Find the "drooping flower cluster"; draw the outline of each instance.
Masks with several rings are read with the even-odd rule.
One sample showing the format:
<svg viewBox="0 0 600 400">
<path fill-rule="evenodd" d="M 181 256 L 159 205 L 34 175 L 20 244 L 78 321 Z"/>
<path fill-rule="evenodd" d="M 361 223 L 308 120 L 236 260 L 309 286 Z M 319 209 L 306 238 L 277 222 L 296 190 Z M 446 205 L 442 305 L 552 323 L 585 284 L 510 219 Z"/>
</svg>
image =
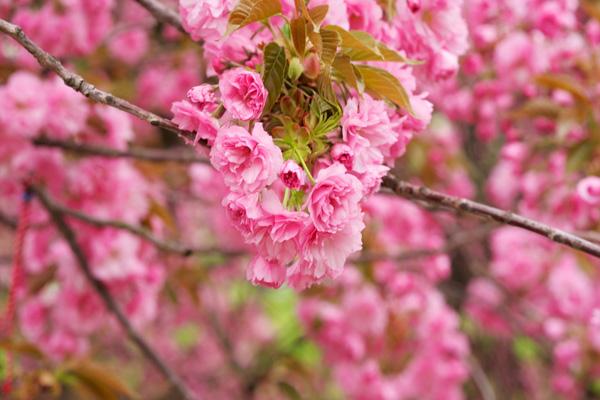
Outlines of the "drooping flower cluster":
<svg viewBox="0 0 600 400">
<path fill-rule="evenodd" d="M 230 219 L 257 254 L 248 266 L 247 277 L 255 283 L 278 288 L 285 282 L 298 290 L 339 275 L 349 255 L 361 249 L 361 233 L 364 227 L 362 205 L 365 198 L 378 190 L 383 177 L 405 149 L 413 135 L 428 125 L 433 107 L 419 92 L 407 54 L 428 62 L 441 46 L 454 58 L 463 52 L 466 32 L 458 6 L 423 4 L 423 13 L 436 15 L 426 29 L 407 30 L 402 21 L 425 27 L 426 23 L 416 2 L 410 10 L 400 1 L 397 10 L 388 9 L 375 2 L 316 2 L 291 4 L 277 0 L 262 2 L 222 2 L 181 0 L 179 6 L 185 29 L 197 40 L 203 40 L 212 73 L 218 76 L 218 87 L 205 84 L 191 88 L 186 100 L 174 102 L 171 110 L 179 127 L 196 133 L 195 142 L 210 146 L 210 162 L 221 173 L 230 193 L 222 201 Z M 420 49 L 408 48 L 408 37 L 419 38 Z M 406 41 L 397 41 L 401 30 Z"/>
<path fill-rule="evenodd" d="M 301 300 L 298 312 L 302 322 L 309 334 L 323 351 L 327 364 L 332 366 L 333 374 L 340 387 L 349 399 L 463 399 L 461 387 L 468 374 L 466 359 L 470 351 L 466 338 L 459 330 L 457 314 L 448 306 L 434 285 L 448 277 L 450 261 L 446 255 L 441 255 L 396 261 L 403 251 L 440 248 L 444 241 L 439 225 L 423 212 L 407 201 L 376 195 L 367 201 L 368 225 L 365 239 L 369 244 L 367 250 L 375 252 L 372 259 L 356 259 L 356 266 L 349 266 L 335 285 L 324 287 Z M 408 217 L 397 224 L 386 224 L 394 214 Z"/>
</svg>

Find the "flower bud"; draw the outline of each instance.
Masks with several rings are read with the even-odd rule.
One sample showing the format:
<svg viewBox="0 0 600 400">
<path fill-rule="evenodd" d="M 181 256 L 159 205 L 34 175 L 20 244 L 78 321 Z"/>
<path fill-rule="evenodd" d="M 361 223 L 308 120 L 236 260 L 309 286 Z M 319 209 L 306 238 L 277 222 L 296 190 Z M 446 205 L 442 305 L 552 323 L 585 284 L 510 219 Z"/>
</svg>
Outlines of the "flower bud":
<svg viewBox="0 0 600 400">
<path fill-rule="evenodd" d="M 297 163 L 292 160 L 288 160 L 284 163 L 279 176 L 286 187 L 293 190 L 298 190 L 302 188 L 306 183 L 306 174 L 304 170 Z"/>
<path fill-rule="evenodd" d="M 420 10 L 421 6 L 421 0 L 407 0 L 407 5 L 411 12 L 416 13 Z"/>
<path fill-rule="evenodd" d="M 293 57 L 289 65 L 288 72 L 288 76 L 292 81 L 296 81 L 302 74 L 304 72 L 304 68 L 300 61 L 297 57 Z"/>
<path fill-rule="evenodd" d="M 590 205 L 600 205 L 600 177 L 590 176 L 580 181 L 577 186 L 577 192 L 579 196 L 582 200 Z"/>
<path fill-rule="evenodd" d="M 319 75 L 320 71 L 320 62 L 319 58 L 317 54 L 311 53 L 304 61 L 304 73 L 307 77 L 311 79 L 315 79 Z"/>
<path fill-rule="evenodd" d="M 333 160 L 338 162 L 342 164 L 349 171 L 351 171 L 353 167 L 353 159 L 354 155 L 353 151 L 349 145 L 343 143 L 339 143 L 334 145 L 331 151 L 331 156 Z"/>
</svg>

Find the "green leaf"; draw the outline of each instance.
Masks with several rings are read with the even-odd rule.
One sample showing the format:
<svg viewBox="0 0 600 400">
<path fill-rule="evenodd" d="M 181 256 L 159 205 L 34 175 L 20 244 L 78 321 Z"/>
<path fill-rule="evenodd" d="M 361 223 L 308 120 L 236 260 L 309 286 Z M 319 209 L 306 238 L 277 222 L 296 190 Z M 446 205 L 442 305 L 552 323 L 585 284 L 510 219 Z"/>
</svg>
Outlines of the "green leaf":
<svg viewBox="0 0 600 400">
<path fill-rule="evenodd" d="M 279 381 L 278 384 L 277 384 L 280 390 L 286 397 L 287 398 L 291 400 L 302 400 L 302 398 L 297 389 L 294 388 L 290 383 L 283 381 Z"/>
<path fill-rule="evenodd" d="M 323 4 L 325 5 L 316 6 L 308 10 L 308 14 L 309 14 L 314 24 L 318 26 L 322 23 L 328 13 L 329 7 L 327 4 Z"/>
<path fill-rule="evenodd" d="M 337 32 L 329 30 L 321 30 L 320 33 L 322 45 L 321 58 L 322 63 L 326 65 L 331 65 L 337 53 L 337 48 L 341 41 L 339 36 Z"/>
<path fill-rule="evenodd" d="M 321 138 L 338 127 L 342 115 L 342 111 L 337 101 L 333 102 L 315 93 L 310 106 L 310 112 L 312 124 L 310 133 L 313 139 Z"/>
<path fill-rule="evenodd" d="M 306 26 L 307 22 L 304 17 L 293 18 L 290 23 L 290 27 L 292 39 L 295 48 L 298 56 L 303 57 L 305 52 L 306 46 L 307 33 Z"/>
<path fill-rule="evenodd" d="M 348 55 L 342 55 L 338 54 L 333 61 L 332 65 L 332 69 L 333 77 L 339 81 L 347 84 L 351 86 L 359 92 L 362 91 L 359 84 L 359 78 L 356 73 L 355 68 L 351 63 Z"/>
<path fill-rule="evenodd" d="M 401 83 L 390 73 L 384 70 L 378 68 L 362 65 L 357 65 L 356 67 L 362 76 L 365 86 L 366 91 L 373 96 L 377 98 L 387 99 L 401 108 L 412 114 L 413 113 L 408 95 Z"/>
<path fill-rule="evenodd" d="M 288 78 L 293 81 L 295 81 L 301 76 L 304 71 L 304 68 L 297 57 L 293 57 L 289 64 L 288 71 Z"/>
<path fill-rule="evenodd" d="M 252 23 L 266 19 L 282 12 L 281 3 L 279 0 L 241 0 L 232 11 L 229 17 L 229 26 L 228 33 Z"/>
<path fill-rule="evenodd" d="M 528 337 L 524 336 L 521 336 L 514 339 L 513 344 L 513 350 L 515 354 L 520 360 L 524 361 L 528 361 L 536 359 L 538 357 L 540 350 L 538 345 L 535 341 Z"/>
<path fill-rule="evenodd" d="M 264 55 L 264 59 L 263 82 L 269 94 L 264 111 L 265 114 L 270 110 L 280 96 L 284 81 L 287 73 L 288 63 L 284 48 L 273 42 L 265 46 Z"/>
<path fill-rule="evenodd" d="M 176 329 L 174 333 L 174 337 L 177 344 L 181 349 L 185 350 L 189 350 L 193 348 L 198 342 L 200 335 L 200 330 L 197 324 L 188 323 Z"/>
<path fill-rule="evenodd" d="M 574 147 L 568 152 L 567 161 L 566 167 L 567 171 L 572 172 L 580 171 L 583 167 L 589 163 L 597 147 L 593 142 L 583 141 Z"/>
</svg>

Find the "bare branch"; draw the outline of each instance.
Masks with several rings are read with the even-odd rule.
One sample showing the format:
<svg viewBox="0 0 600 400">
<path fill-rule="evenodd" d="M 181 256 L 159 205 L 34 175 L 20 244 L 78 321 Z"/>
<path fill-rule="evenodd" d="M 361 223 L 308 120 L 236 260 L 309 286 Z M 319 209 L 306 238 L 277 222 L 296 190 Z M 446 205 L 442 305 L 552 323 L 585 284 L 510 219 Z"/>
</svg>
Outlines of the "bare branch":
<svg viewBox="0 0 600 400">
<path fill-rule="evenodd" d="M 74 218 L 91 225 L 99 227 L 108 227 L 125 231 L 137 236 L 146 241 L 150 242 L 160 250 L 165 252 L 174 253 L 186 257 L 193 255 L 206 254 L 220 254 L 232 257 L 242 255 L 245 253 L 233 251 L 225 251 L 219 248 L 207 247 L 188 247 L 169 241 L 162 240 L 149 231 L 141 227 L 131 225 L 121 221 L 115 220 L 106 220 L 97 218 L 76 210 L 71 209 L 59 204 L 44 193 L 44 197 L 45 201 L 61 214 L 67 216 Z M 39 188 L 36 192 L 42 192 Z"/>
<path fill-rule="evenodd" d="M 181 130 L 171 121 L 154 114 L 110 93 L 98 89 L 93 85 L 86 81 L 79 75 L 65 68 L 58 59 L 46 52 L 28 38 L 20 27 L 4 20 L 0 18 L 0 31 L 10 36 L 20 44 L 30 53 L 35 57 L 40 65 L 51 70 L 61 77 L 65 84 L 74 90 L 97 102 L 113 107 L 128 113 L 140 119 L 148 122 L 152 125 L 166 130 L 175 133 L 187 142 L 193 139 L 195 135 L 192 132 Z M 207 143 L 202 141 L 200 142 L 204 145 Z"/>
<path fill-rule="evenodd" d="M 600 258 L 600 245 L 596 244 L 570 233 L 527 218 L 520 215 L 466 199 L 448 195 L 420 186 L 399 180 L 391 174 L 384 177 L 382 186 L 391 190 L 396 194 L 409 199 L 422 201 L 429 204 L 440 205 L 455 211 L 464 212 L 501 223 L 518 227 L 546 237 L 551 240 Z"/>
<path fill-rule="evenodd" d="M 39 137 L 32 140 L 32 143 L 37 146 L 57 148 L 83 155 L 110 158 L 127 158 L 157 162 L 199 163 L 208 163 L 208 159 L 189 151 L 176 152 L 155 149 L 133 148 L 126 150 L 119 150 L 107 147 L 84 144 L 80 144 L 70 141 L 65 141 L 57 140 L 45 137 Z"/>
<path fill-rule="evenodd" d="M 495 228 L 491 225 L 483 225 L 474 229 L 453 234 L 450 238 L 446 245 L 438 248 L 424 248 L 405 251 L 395 255 L 381 252 L 365 252 L 355 259 L 356 262 L 371 262 L 383 260 L 404 261 L 409 261 L 449 253 L 486 235 Z"/>
<path fill-rule="evenodd" d="M 160 22 L 169 24 L 173 26 L 181 32 L 187 34 L 183 27 L 180 19 L 178 13 L 157 0 L 134 0 L 150 12 L 154 17 L 154 18 Z"/>
<path fill-rule="evenodd" d="M 478 360 L 472 355 L 469 360 L 470 367 L 472 378 L 482 397 L 482 400 L 496 400 L 496 396 L 492 385 L 490 381 Z"/>
<path fill-rule="evenodd" d="M 192 400 L 196 398 L 181 380 L 177 374 L 171 370 L 155 351 L 135 329 L 130 322 L 110 293 L 108 287 L 100 280 L 95 277 L 81 248 L 77 242 L 76 236 L 73 230 L 66 222 L 63 214 L 48 197 L 45 192 L 34 186 L 28 188 L 35 194 L 49 214 L 68 244 L 76 259 L 78 265 L 88 282 L 94 289 L 101 298 L 107 308 L 116 318 L 122 328 L 130 339 L 139 349 L 150 362 L 156 367 L 183 399 L 188 400 Z"/>
<path fill-rule="evenodd" d="M 16 219 L 6 214 L 5 214 L 0 211 L 0 224 L 4 225 L 10 229 L 15 231 L 17 227 L 17 223 Z"/>
</svg>

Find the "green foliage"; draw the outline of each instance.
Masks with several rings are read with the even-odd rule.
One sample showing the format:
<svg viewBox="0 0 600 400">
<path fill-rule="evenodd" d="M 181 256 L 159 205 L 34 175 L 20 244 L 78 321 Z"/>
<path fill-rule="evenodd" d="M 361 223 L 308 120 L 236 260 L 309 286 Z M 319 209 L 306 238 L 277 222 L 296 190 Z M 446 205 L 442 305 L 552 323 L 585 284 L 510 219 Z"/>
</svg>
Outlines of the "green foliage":
<svg viewBox="0 0 600 400">
<path fill-rule="evenodd" d="M 285 53 L 285 49 L 277 44 L 273 42 L 267 45 L 264 51 L 264 66 L 262 78 L 265 86 L 268 91 L 268 97 L 264 112 L 265 114 L 269 112 L 280 96 L 288 68 L 288 61 Z"/>
<path fill-rule="evenodd" d="M 297 57 L 293 57 L 289 64 L 288 71 L 288 78 L 292 81 L 297 81 L 303 73 L 304 72 L 304 68 L 300 61 Z"/>
<path fill-rule="evenodd" d="M 538 345 L 535 341 L 528 337 L 524 336 L 518 336 L 513 341 L 513 351 L 518 358 L 523 361 L 532 361 L 539 358 L 539 354 L 540 350 Z"/>
<path fill-rule="evenodd" d="M 302 206 L 304 202 L 305 195 L 305 191 L 299 191 L 293 190 L 290 192 L 290 196 L 288 202 L 289 209 L 295 210 L 299 210 Z"/>
<path fill-rule="evenodd" d="M 297 300 L 297 295 L 292 289 L 286 288 L 282 288 L 276 291 L 265 290 L 262 298 L 265 311 L 270 318 L 274 327 L 278 333 L 278 339 L 279 345 L 284 347 L 292 342 L 297 338 L 301 336 L 302 330 L 296 314 Z"/>
<path fill-rule="evenodd" d="M 188 323 L 178 328 L 174 333 L 174 337 L 176 342 L 181 349 L 185 350 L 193 348 L 197 343 L 200 336 L 201 332 L 197 324 L 192 323 Z"/>
<path fill-rule="evenodd" d="M 314 138 L 323 138 L 328 133 L 338 127 L 342 116 L 342 110 L 338 103 L 330 101 L 316 93 L 315 93 L 312 101 L 310 107 L 311 136 Z"/>
</svg>

